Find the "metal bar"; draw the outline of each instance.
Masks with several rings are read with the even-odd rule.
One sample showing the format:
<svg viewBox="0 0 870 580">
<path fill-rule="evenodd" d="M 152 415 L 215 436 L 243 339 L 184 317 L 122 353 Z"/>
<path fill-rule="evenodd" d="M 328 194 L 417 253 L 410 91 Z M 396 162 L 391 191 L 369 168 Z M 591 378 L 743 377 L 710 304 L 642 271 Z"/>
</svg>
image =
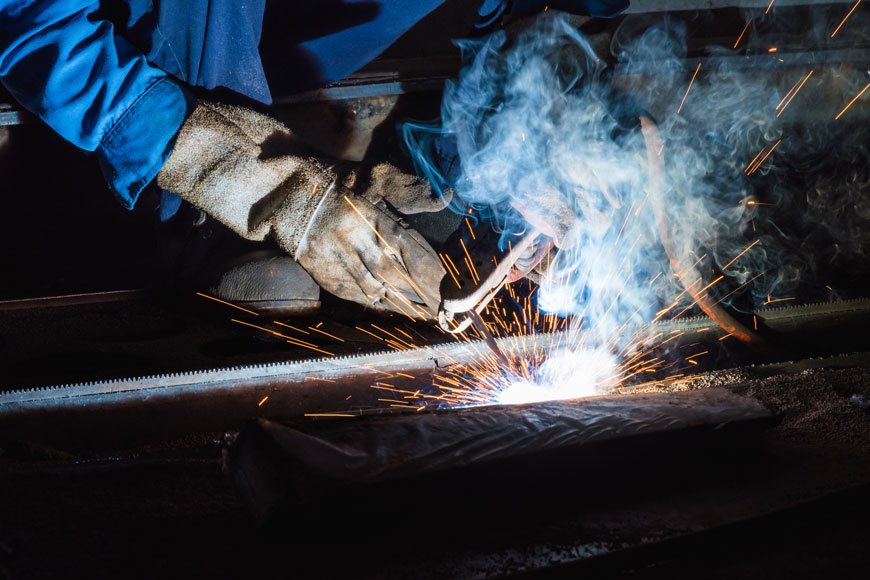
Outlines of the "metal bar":
<svg viewBox="0 0 870 580">
<path fill-rule="evenodd" d="M 119 302 L 143 299 L 148 293 L 144 290 L 119 290 L 113 291 L 75 294 L 29 298 L 25 299 L 0 300 L 0 312 L 6 311 L 23 310 L 37 308 L 41 309 L 48 308 L 74 306 L 88 304 Z"/>
<path fill-rule="evenodd" d="M 290 389 L 319 380 L 357 381 L 369 386 L 372 380 L 393 372 L 428 372 L 456 364 L 469 364 L 487 349 L 483 341 L 448 343 L 404 351 L 345 356 L 268 364 L 242 365 L 236 367 L 122 378 L 74 384 L 46 386 L 0 392 L 0 418 L 28 409 L 62 407 L 83 404 L 100 399 L 101 403 L 123 402 L 142 397 L 171 396 L 176 392 L 195 393 L 210 391 L 239 393 L 244 390 L 268 391 L 275 385 Z M 755 312 L 760 324 L 776 332 L 789 332 L 798 327 L 812 327 L 826 322 L 841 324 L 845 321 L 865 322 L 870 316 L 870 298 L 795 306 L 768 307 Z M 649 336 L 681 330 L 698 339 L 708 333 L 715 338 L 723 337 L 725 332 L 705 315 L 652 323 L 646 332 Z M 529 336 L 497 338 L 496 342 L 505 350 L 512 352 L 529 348 L 547 349 L 562 342 L 562 333 L 546 333 Z"/>
<path fill-rule="evenodd" d="M 449 77 L 445 76 L 440 77 L 397 80 L 379 80 L 359 82 L 352 78 L 345 84 L 338 83 L 319 89 L 277 98 L 273 101 L 277 105 L 286 105 L 320 101 L 346 100 L 399 95 L 410 93 L 433 91 L 440 91 Z"/>
<path fill-rule="evenodd" d="M 771 0 L 633 0 L 624 14 L 631 14 L 701 10 L 711 10 L 727 8 L 767 8 Z M 776 7 L 788 7 L 818 5 L 845 4 L 851 3 L 855 0 L 776 0 Z"/>
<path fill-rule="evenodd" d="M 247 366 L 139 377 L 17 390 L 0 393 L 0 420 L 6 416 L 33 410 L 42 411 L 76 406 L 124 404 L 132 399 L 167 397 L 200 392 L 236 394 L 252 390 L 269 392 L 278 384 L 283 389 L 307 388 L 314 381 L 331 381 L 342 384 L 345 390 L 349 384 L 359 384 L 368 389 L 371 384 L 389 374 L 399 372 L 422 375 L 447 366 L 473 363 L 487 347 L 483 341 L 465 342 L 456 342 L 404 351 L 314 359 L 303 361 Z M 518 348 L 517 342 L 526 343 L 524 347 L 549 348 L 559 340 L 559 334 L 496 339 L 500 346 Z"/>
<path fill-rule="evenodd" d="M 441 90 L 448 77 L 440 76 L 424 78 L 400 79 L 398 74 L 386 74 L 377 76 L 353 77 L 323 88 L 274 99 L 275 105 L 288 105 L 312 102 L 346 100 L 406 94 Z M 845 49 L 825 49 L 816 51 L 778 52 L 775 56 L 786 65 L 821 64 L 842 63 L 866 63 L 869 50 L 861 48 L 847 48 Z M 0 126 L 22 125 L 33 117 L 15 105 L 0 103 Z M 716 59 L 727 59 L 740 68 L 750 68 L 769 63 L 772 56 L 768 54 L 751 55 L 717 56 Z M 712 57 L 686 58 L 687 67 L 692 68 L 700 62 L 709 61 Z"/>
</svg>

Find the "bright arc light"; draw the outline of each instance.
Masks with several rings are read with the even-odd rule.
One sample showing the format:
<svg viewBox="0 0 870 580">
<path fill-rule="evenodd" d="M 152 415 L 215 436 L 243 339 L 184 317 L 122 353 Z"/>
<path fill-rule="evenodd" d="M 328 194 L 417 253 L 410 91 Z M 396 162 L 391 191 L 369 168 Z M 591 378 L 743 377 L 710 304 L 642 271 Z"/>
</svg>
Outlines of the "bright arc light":
<svg viewBox="0 0 870 580">
<path fill-rule="evenodd" d="M 522 380 L 510 383 L 499 393 L 497 400 L 499 404 L 518 404 L 547 401 L 573 399 L 598 395 L 617 379 L 617 361 L 613 354 L 602 349 L 575 352 L 565 351 L 557 352 L 539 367 L 536 382 Z"/>
</svg>

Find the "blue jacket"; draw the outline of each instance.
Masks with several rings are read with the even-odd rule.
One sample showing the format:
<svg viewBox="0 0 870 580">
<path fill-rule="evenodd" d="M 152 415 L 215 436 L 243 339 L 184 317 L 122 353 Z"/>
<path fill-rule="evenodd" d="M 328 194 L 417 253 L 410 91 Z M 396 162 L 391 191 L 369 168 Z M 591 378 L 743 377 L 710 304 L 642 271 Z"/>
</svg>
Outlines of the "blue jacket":
<svg viewBox="0 0 870 580">
<path fill-rule="evenodd" d="M 275 57 L 289 73 L 291 91 L 308 88 L 345 77 L 370 61 L 445 0 L 273 0 L 266 7 L 266 0 L 117 0 L 113 3 L 94 0 L 0 0 L 0 81 L 19 102 L 71 143 L 85 150 L 95 152 L 105 176 L 125 206 L 132 209 L 142 189 L 156 176 L 170 153 L 174 137 L 193 105 L 186 86 L 208 89 L 223 88 L 263 103 L 272 102 L 260 52 L 265 13 L 269 25 L 281 25 L 286 17 L 288 34 L 274 45 L 284 52 Z M 479 11 L 484 23 L 493 22 L 507 10 L 526 12 L 540 9 L 546 4 L 596 16 L 612 16 L 625 8 L 629 0 L 482 0 Z"/>
</svg>

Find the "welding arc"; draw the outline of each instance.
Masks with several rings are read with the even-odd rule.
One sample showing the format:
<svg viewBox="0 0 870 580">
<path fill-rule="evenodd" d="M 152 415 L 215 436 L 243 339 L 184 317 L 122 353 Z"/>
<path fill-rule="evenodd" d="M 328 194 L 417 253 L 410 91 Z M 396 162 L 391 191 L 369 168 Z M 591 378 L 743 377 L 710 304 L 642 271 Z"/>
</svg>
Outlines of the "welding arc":
<svg viewBox="0 0 870 580">
<path fill-rule="evenodd" d="M 664 154 L 663 145 L 656 124 L 649 118 L 641 115 L 640 120 L 641 130 L 646 147 L 649 172 L 649 196 L 662 243 L 672 268 L 677 275 L 686 292 L 692 295 L 701 310 L 730 335 L 751 347 L 758 350 L 767 350 L 768 346 L 761 336 L 738 321 L 709 295 L 701 275 L 688 257 L 681 254 L 675 241 L 673 229 L 667 215 L 663 190 L 663 162 Z"/>
</svg>

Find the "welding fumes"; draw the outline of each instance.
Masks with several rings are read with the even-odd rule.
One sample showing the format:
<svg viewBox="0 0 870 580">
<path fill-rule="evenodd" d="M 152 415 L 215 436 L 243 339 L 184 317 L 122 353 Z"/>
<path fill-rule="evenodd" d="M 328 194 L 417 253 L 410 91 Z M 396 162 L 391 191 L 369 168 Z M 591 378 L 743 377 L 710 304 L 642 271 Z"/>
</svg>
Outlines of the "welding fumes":
<svg viewBox="0 0 870 580">
<path fill-rule="evenodd" d="M 611 48 L 617 61 L 611 67 L 595 53 L 588 39 L 563 15 L 549 13 L 519 29 L 497 32 L 485 39 L 459 42 L 465 63 L 458 80 L 445 87 L 440 128 L 406 125 L 404 134 L 418 169 L 437 186 L 453 188 L 453 209 L 466 215 L 473 212 L 499 232 L 507 245 L 547 220 L 563 223 L 566 212 L 573 220 L 559 250 L 545 260 L 534 307 L 572 321 L 562 328 L 570 335 L 558 355 L 537 366 L 531 381 L 517 377 L 502 380 L 502 403 L 592 395 L 622 380 L 637 354 L 638 330 L 649 321 L 682 317 L 704 296 L 706 305 L 717 308 L 720 302 L 755 306 L 791 291 L 799 281 L 813 278 L 808 258 L 786 252 L 782 234 L 754 197 L 753 179 L 774 180 L 784 157 L 801 153 L 781 105 L 791 70 L 772 57 L 750 69 L 722 48 L 699 64 L 687 62 L 684 28 L 666 19 L 640 26 L 630 19 L 615 34 Z M 649 149 L 640 130 L 641 117 L 656 120 L 661 193 L 651 199 Z M 807 99 L 816 87 L 812 82 L 803 88 Z M 791 114 L 800 115 L 800 101 L 795 100 Z M 759 163 L 758 151 L 770 151 Z"/>
</svg>

